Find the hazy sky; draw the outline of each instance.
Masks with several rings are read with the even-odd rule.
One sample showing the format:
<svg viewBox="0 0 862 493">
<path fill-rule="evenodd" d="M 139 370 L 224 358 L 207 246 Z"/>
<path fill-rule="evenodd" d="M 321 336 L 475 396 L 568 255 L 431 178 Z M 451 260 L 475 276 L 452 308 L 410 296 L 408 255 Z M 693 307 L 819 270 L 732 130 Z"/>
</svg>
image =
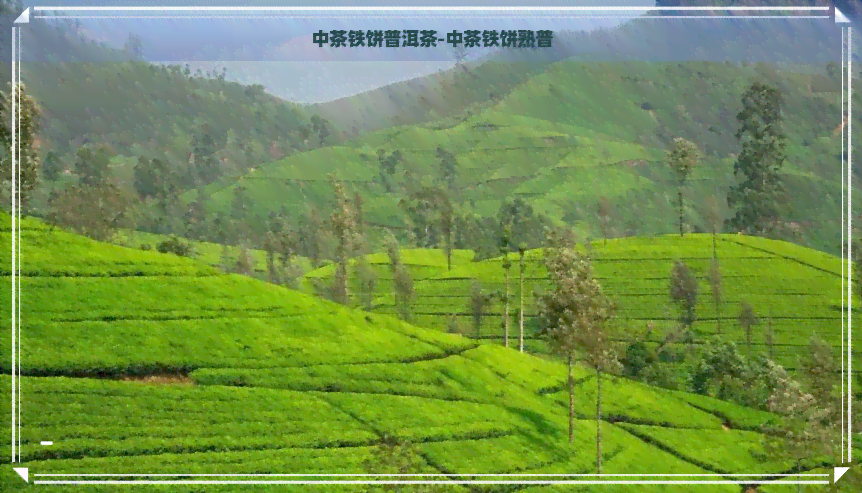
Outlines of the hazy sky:
<svg viewBox="0 0 862 493">
<path fill-rule="evenodd" d="M 311 33 L 321 30 L 416 29 L 433 29 L 442 34 L 454 30 L 476 29 L 585 30 L 616 25 L 625 20 L 611 17 L 597 18 L 577 18 L 570 16 L 491 12 L 474 13 L 424 12 L 390 13 L 346 12 L 332 13 L 292 12 L 244 14 L 231 13 L 232 18 L 192 18 L 189 13 L 151 12 L 133 13 L 138 18 L 121 18 L 130 12 L 62 12 L 54 15 L 102 16 L 98 19 L 78 18 L 82 30 L 88 37 L 115 47 L 122 47 L 130 33 L 141 38 L 145 59 L 153 62 L 188 63 L 195 69 L 209 70 L 215 67 L 227 66 L 229 79 L 248 84 L 258 83 L 277 96 L 296 102 L 321 102 L 351 95 L 399 81 L 422 76 L 452 67 L 452 50 L 444 43 L 439 48 L 322 48 L 312 43 Z M 607 5 L 611 2 L 594 1 L 566 2 L 547 0 L 537 2 L 487 1 L 474 0 L 469 2 L 422 2 L 433 6 L 454 5 L 487 6 L 522 5 Z M 44 3 L 25 2 L 25 5 L 54 6 L 77 5 L 110 6 L 146 5 L 153 6 L 155 2 L 80 1 L 50 0 Z M 418 2 L 378 2 L 312 2 L 316 6 L 350 6 L 423 5 Z M 178 5 L 237 6 L 242 2 L 187 2 L 159 1 L 158 6 Z M 655 0 L 617 0 L 612 4 L 622 6 L 652 6 Z M 311 2 L 280 2 L 254 1 L 255 6 L 311 5 Z M 470 49 L 467 59 L 489 54 L 487 49 Z M 44 19 L 34 19 L 31 12 L 31 22 L 49 22 Z M 162 16 L 166 18 L 140 18 L 140 16 Z"/>
</svg>

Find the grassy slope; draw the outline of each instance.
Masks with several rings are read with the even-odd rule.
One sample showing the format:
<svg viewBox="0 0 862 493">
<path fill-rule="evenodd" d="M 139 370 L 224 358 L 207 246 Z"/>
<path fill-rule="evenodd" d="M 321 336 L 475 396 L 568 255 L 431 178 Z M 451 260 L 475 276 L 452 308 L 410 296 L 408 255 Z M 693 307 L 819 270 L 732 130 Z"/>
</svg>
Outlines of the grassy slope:
<svg viewBox="0 0 862 493">
<path fill-rule="evenodd" d="M 433 277 L 446 272 L 447 268 L 447 260 L 445 251 L 432 249 L 402 249 L 401 254 L 401 260 L 415 282 Z M 375 253 L 364 256 L 365 260 L 376 276 L 377 281 L 371 298 L 376 298 L 392 292 L 392 270 L 388 255 L 384 253 Z M 316 294 L 311 281 L 314 279 L 329 283 L 336 269 L 335 265 L 327 265 L 307 273 L 303 278 L 300 289 L 308 294 Z M 467 250 L 456 250 L 452 250 L 451 261 L 453 269 L 460 266 L 469 264 L 473 258 L 474 252 Z M 351 271 L 350 292 L 355 304 L 360 302 L 357 298 L 361 289 L 355 271 Z M 356 262 L 351 260 L 350 264 L 352 269 Z"/>
<path fill-rule="evenodd" d="M 595 424 L 589 420 L 593 407 L 589 391 L 579 393 L 574 446 L 566 444 L 565 408 L 546 389 L 560 385 L 564 372 L 562 365 L 492 346 L 478 346 L 463 338 L 413 327 L 384 316 L 353 311 L 291 291 L 246 278 L 220 274 L 203 263 L 97 243 L 60 231 L 49 233 L 38 223 L 26 220 L 22 237 L 22 371 L 29 376 L 23 378 L 23 463 L 32 473 L 213 472 L 359 472 L 375 438 L 389 432 L 416 441 L 427 469 L 436 472 L 592 472 Z M 699 473 L 743 468 L 746 472 L 776 468 L 755 459 L 759 438 L 750 432 L 722 428 L 723 420 L 706 409 L 732 409 L 742 423 L 758 423 L 770 417 L 710 399 L 655 389 L 622 379 L 613 379 L 605 396 L 607 409 L 616 422 L 604 424 L 606 472 L 645 473 Z M 738 461 L 732 465 L 714 453 L 693 451 L 682 442 L 656 449 L 626 426 L 652 426 L 656 433 L 675 429 L 698 430 L 720 437 L 723 448 Z M 144 383 L 70 378 L 79 374 L 138 374 L 177 370 L 191 371 L 189 385 L 159 386 Z M 0 385 L 9 396 L 11 355 L 8 338 L 3 338 Z M 232 487 L 169 487 L 162 491 L 233 491 Z M 0 252 L 11 251 L 8 221 L 0 234 Z M 4 474 L 4 492 L 22 484 L 11 475 Z M 705 491 L 737 491 L 730 486 L 704 486 Z M 10 414 L 10 399 L 2 399 L 0 414 Z M 577 368 L 576 378 L 588 382 L 589 371 Z M 2 319 L 10 320 L 6 290 Z M 43 439 L 55 440 L 50 449 L 36 444 Z M 8 274 L 10 259 L 6 252 L 1 261 Z M 109 491 L 93 486 L 83 491 Z"/>
<path fill-rule="evenodd" d="M 696 62 L 682 64 L 616 63 L 585 63 L 564 60 L 516 88 L 498 104 L 467 119 L 390 128 L 363 136 L 337 147 L 330 147 L 293 156 L 265 165 L 237 182 L 253 191 L 257 200 L 257 220 L 277 209 L 285 196 L 301 196 L 307 201 L 326 206 L 330 191 L 324 180 L 333 171 L 365 196 L 365 214 L 371 223 L 398 226 L 404 222 L 395 195 L 387 194 L 377 182 L 377 149 L 403 151 L 405 175 L 396 177 L 396 192 L 403 193 L 415 184 L 433 182 L 438 174 L 434 150 L 440 145 L 457 153 L 462 200 L 480 215 L 492 215 L 506 197 L 522 196 L 554 220 L 572 223 L 587 236 L 601 234 L 594 210 L 601 196 L 609 197 L 612 209 L 611 226 L 615 235 L 631 229 L 641 235 L 672 232 L 675 227 L 675 184 L 663 161 L 663 149 L 672 138 L 684 137 L 699 143 L 706 153 L 702 164 L 694 173 L 686 190 L 686 223 L 705 227 L 703 198 L 717 194 L 719 203 L 733 179 L 733 153 L 738 152 L 734 135 L 740 96 L 751 79 L 760 78 L 778 86 L 784 96 L 785 131 L 788 136 L 788 156 L 783 177 L 793 196 L 788 218 L 803 225 L 803 242 L 820 249 L 834 251 L 838 246 L 840 182 L 833 171 L 839 164 L 835 92 L 808 92 L 808 84 L 822 75 L 776 71 L 765 67 Z M 212 208 L 223 213 L 229 207 L 233 188 L 212 187 Z M 655 108 L 649 112 L 640 108 L 647 101 Z"/>
<path fill-rule="evenodd" d="M 116 244 L 133 248 L 139 248 L 143 245 L 148 245 L 155 249 L 159 243 L 167 240 L 170 236 L 136 231 L 127 231 L 115 240 Z M 196 259 L 211 266 L 220 267 L 223 261 L 223 245 L 209 242 L 187 240 L 193 247 Z M 253 261 L 255 271 L 258 276 L 267 276 L 267 270 L 266 251 L 250 249 L 248 252 Z M 303 272 L 309 272 L 313 270 L 309 259 L 302 257 L 294 257 L 293 261 L 297 263 Z M 239 247 L 228 246 L 228 261 L 235 264 L 240 252 Z"/>
<path fill-rule="evenodd" d="M 836 257 L 789 243 L 737 235 L 720 235 L 717 247 L 723 278 L 724 301 L 718 313 L 712 300 L 708 274 L 712 253 L 712 236 L 691 234 L 684 237 L 630 238 L 594 242 L 592 246 L 597 275 L 605 288 L 618 304 L 621 336 L 627 338 L 643 335 L 649 322 L 661 330 L 650 339 L 656 341 L 674 324 L 679 314 L 668 296 L 669 275 L 675 260 L 682 259 L 692 268 L 699 279 L 696 332 L 704 337 L 717 332 L 716 317 L 720 318 L 723 333 L 741 345 L 745 345 L 745 333 L 736 320 L 740 301 L 744 299 L 752 303 L 762 323 L 754 328 L 753 343 L 755 353 L 767 351 L 763 333 L 770 320 L 775 332 L 775 356 L 780 363 L 794 368 L 811 334 L 817 333 L 839 351 L 841 336 L 841 261 Z M 469 295 L 473 279 L 477 280 L 488 290 L 504 291 L 504 271 L 499 258 L 464 266 L 434 278 L 417 282 L 414 309 L 417 325 L 446 329 L 450 314 L 457 313 L 461 322 L 473 334 Z M 541 264 L 541 251 L 535 250 L 527 253 L 525 276 L 525 313 L 529 320 L 537 315 L 533 289 L 547 287 L 546 274 Z M 480 335 L 499 340 L 502 336 L 502 306 L 498 303 L 489 308 Z M 513 267 L 510 272 L 511 312 L 517 307 L 519 292 L 517 255 L 512 255 Z M 395 313 L 391 296 L 377 299 L 376 312 Z M 529 333 L 528 347 L 535 351 L 544 352 L 541 342 Z M 862 353 L 854 352 L 855 367 L 860 368 Z M 517 321 L 513 321 L 510 331 L 517 339 Z"/>
</svg>

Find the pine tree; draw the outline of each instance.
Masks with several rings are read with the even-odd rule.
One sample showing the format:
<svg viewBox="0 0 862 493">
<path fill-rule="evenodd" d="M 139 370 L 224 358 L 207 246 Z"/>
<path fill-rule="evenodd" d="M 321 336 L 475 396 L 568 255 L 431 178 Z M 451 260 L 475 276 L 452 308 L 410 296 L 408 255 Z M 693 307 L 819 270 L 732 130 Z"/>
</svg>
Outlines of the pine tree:
<svg viewBox="0 0 862 493">
<path fill-rule="evenodd" d="M 736 136 L 742 148 L 734 167 L 734 173 L 739 183 L 732 187 L 728 195 L 728 205 L 737 212 L 729 221 L 729 226 L 737 231 L 753 234 L 765 234 L 776 228 L 782 214 L 777 202 L 782 189 L 780 174 L 785 158 L 786 139 L 781 127 L 781 96 L 777 89 L 761 82 L 754 82 L 741 97 L 743 108 L 737 116 L 740 126 Z"/>
</svg>

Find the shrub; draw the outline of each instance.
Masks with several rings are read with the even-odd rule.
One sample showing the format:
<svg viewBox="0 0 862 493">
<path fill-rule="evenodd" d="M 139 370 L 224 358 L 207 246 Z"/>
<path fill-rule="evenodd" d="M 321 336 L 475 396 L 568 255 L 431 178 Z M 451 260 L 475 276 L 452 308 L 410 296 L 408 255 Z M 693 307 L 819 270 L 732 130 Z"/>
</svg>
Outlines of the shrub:
<svg viewBox="0 0 862 493">
<path fill-rule="evenodd" d="M 171 235 L 168 239 L 158 244 L 156 249 L 161 253 L 168 253 L 184 257 L 194 257 L 194 250 L 191 244 L 178 237 Z"/>
</svg>

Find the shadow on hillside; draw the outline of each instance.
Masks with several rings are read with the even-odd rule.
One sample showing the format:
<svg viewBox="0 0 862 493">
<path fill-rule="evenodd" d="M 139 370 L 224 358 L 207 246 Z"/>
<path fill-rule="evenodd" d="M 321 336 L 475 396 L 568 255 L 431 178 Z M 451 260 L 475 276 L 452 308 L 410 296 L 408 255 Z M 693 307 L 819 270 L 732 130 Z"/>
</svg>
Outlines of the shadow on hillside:
<svg viewBox="0 0 862 493">
<path fill-rule="evenodd" d="M 508 406 L 503 406 L 507 411 L 515 415 L 532 424 L 539 433 L 544 437 L 552 437 L 556 438 L 560 436 L 560 430 L 556 427 L 542 415 L 540 413 L 526 409 Z"/>
</svg>

